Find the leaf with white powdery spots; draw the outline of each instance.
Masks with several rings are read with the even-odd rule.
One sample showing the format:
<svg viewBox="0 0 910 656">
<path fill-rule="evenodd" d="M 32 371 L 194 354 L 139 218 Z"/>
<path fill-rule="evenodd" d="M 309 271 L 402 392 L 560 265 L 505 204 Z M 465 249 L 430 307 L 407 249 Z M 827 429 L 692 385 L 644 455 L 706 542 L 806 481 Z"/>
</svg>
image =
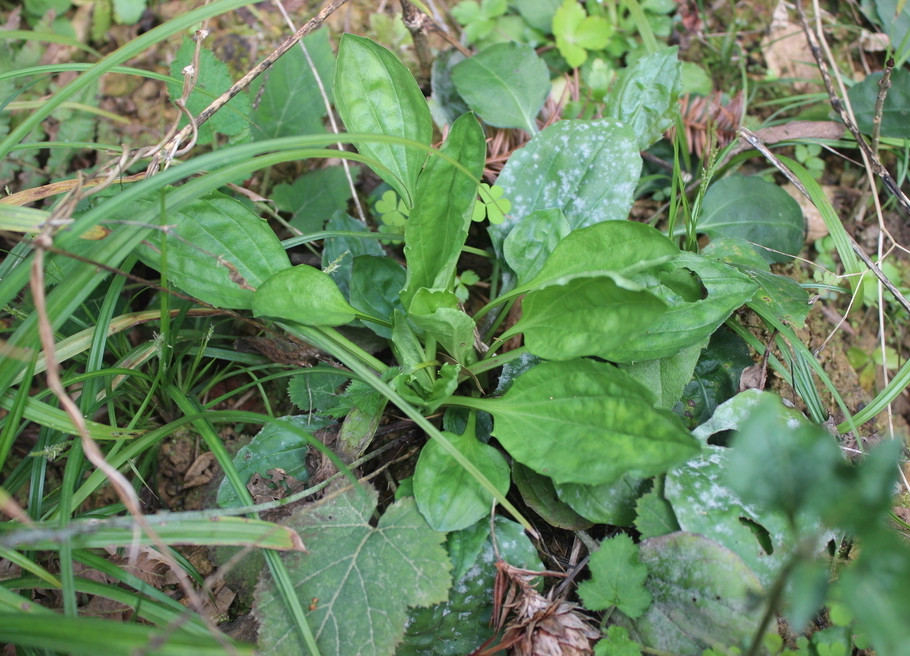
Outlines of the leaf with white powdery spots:
<svg viewBox="0 0 910 656">
<path fill-rule="evenodd" d="M 425 607 L 445 600 L 451 583 L 451 561 L 443 545 L 445 535 L 431 530 L 421 516 L 413 499 L 404 499 L 391 506 L 374 527 L 369 524 L 376 507 L 377 493 L 371 488 L 352 488 L 294 514 L 287 523 L 296 529 L 310 550 L 308 554 L 296 554 L 284 560 L 302 606 L 310 608 L 307 619 L 322 654 L 365 655 L 376 656 L 393 654 L 404 633 L 408 607 Z M 272 655 L 305 653 L 305 648 L 295 630 L 278 591 L 269 583 L 256 590 L 254 612 L 260 623 L 259 645 L 261 654 Z"/>
<path fill-rule="evenodd" d="M 633 201 L 633 194 L 640 175 L 641 165 L 637 137 L 631 129 L 614 120 L 602 119 L 593 121 L 562 120 L 545 129 L 510 157 L 497 180 L 512 203 L 510 217 L 503 223 L 490 227 L 490 233 L 498 252 L 504 238 L 521 219 L 535 211 L 554 208 L 562 209 L 572 230 L 610 220 L 626 220 Z"/>
</svg>

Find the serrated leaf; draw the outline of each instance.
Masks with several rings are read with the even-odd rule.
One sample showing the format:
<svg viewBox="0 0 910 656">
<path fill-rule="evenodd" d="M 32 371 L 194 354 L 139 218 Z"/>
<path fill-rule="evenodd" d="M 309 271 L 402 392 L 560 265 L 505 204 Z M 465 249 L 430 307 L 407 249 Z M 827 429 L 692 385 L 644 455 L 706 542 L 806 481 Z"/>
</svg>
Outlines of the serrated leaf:
<svg viewBox="0 0 910 656">
<path fill-rule="evenodd" d="M 186 102 L 186 108 L 194 116 L 198 115 L 233 84 L 233 80 L 226 64 L 218 60 L 210 50 L 201 48 L 199 55 L 196 83 Z M 199 127 L 197 141 L 201 145 L 211 143 L 216 132 L 231 136 L 238 136 L 248 128 L 251 106 L 248 93 L 242 92 L 236 95 L 219 111 Z M 169 68 L 171 76 L 181 81 L 184 77 L 182 70 L 192 64 L 195 48 L 195 44 L 192 39 L 185 37 Z M 172 100 L 180 98 L 182 93 L 182 83 L 168 83 L 168 94 Z M 186 118 L 181 118 L 181 126 L 186 123 Z"/>
<path fill-rule="evenodd" d="M 598 550 L 591 554 L 589 564 L 591 579 L 578 584 L 578 593 L 587 608 L 593 610 L 605 610 L 615 607 L 632 619 L 639 617 L 647 610 L 651 602 L 651 595 L 644 585 L 649 569 L 638 560 L 638 548 L 626 534 L 620 534 L 602 542 Z"/>
<path fill-rule="evenodd" d="M 657 474 L 695 454 L 698 450 L 697 444 L 672 413 L 654 408 L 651 393 L 630 377 L 611 365 L 590 360 L 572 360 L 559 362 L 543 362 L 515 379 L 508 391 L 499 399 L 471 399 L 471 406 L 491 413 L 494 418 L 494 435 L 515 459 L 558 483 L 605 484 L 631 473 L 642 477 Z"/>
<path fill-rule="evenodd" d="M 455 121 L 441 152 L 468 168 L 469 174 L 440 157 L 431 157 L 419 178 L 414 201 L 405 230 L 405 255 L 407 262 L 407 283 L 401 299 L 407 305 L 419 288 L 450 289 L 454 281 L 456 264 L 467 236 L 477 192 L 477 183 L 482 173 L 486 152 L 483 130 L 473 115 L 467 114 Z"/>
<path fill-rule="evenodd" d="M 337 402 L 338 390 L 350 379 L 350 375 L 346 375 L 335 369 L 324 369 L 312 368 L 292 377 L 288 384 L 288 394 L 292 403 L 305 413 L 312 413 L 324 410 L 331 407 Z"/>
<path fill-rule="evenodd" d="M 319 90 L 315 76 L 302 50 L 295 47 L 286 53 L 273 64 L 266 75 L 261 76 L 251 84 L 251 94 L 259 100 L 251 118 L 253 124 L 252 133 L 255 141 L 304 134 L 319 134 L 325 132 L 323 120 L 327 112 L 326 104 Z M 335 61 L 327 29 L 320 29 L 301 40 L 314 64 L 323 87 L 331 98 Z"/>
<path fill-rule="evenodd" d="M 653 596 L 652 604 L 641 618 L 629 622 L 643 646 L 682 656 L 701 656 L 705 649 L 717 644 L 730 645 L 751 640 L 761 620 L 762 588 L 756 577 L 737 555 L 705 537 L 687 533 L 676 533 L 646 540 L 639 545 L 639 559 L 650 570 L 646 586 Z"/>
<path fill-rule="evenodd" d="M 607 357 L 658 320 L 668 307 L 662 300 L 648 291 L 623 289 L 610 277 L 575 278 L 565 285 L 548 287 L 527 294 L 522 303 L 522 319 L 500 337 L 505 340 L 517 333 L 523 333 L 527 350 L 539 357 L 554 360 L 563 360 L 583 356 L 595 356 Z"/>
<path fill-rule="evenodd" d="M 489 514 L 493 497 L 444 450 L 435 440 L 431 440 L 422 448 L 414 474 L 414 492 L 418 506 L 427 522 L 434 530 L 446 532 L 464 529 Z M 509 467 L 503 455 L 495 447 L 478 441 L 472 430 L 461 435 L 448 432 L 443 433 L 455 447 L 491 481 L 503 495 L 508 491 L 510 480 Z"/>
<path fill-rule="evenodd" d="M 241 202 L 219 193 L 213 192 L 205 197 L 168 213 L 167 222 L 175 226 L 167 237 L 167 277 L 176 285 L 188 293 L 214 306 L 238 309 L 252 308 L 254 291 L 273 275 L 291 266 L 283 247 L 269 226 Z M 157 270 L 160 265 L 160 252 L 143 245 L 139 251 L 142 261 Z M 160 249 L 160 237 L 149 241 Z"/>
<path fill-rule="evenodd" d="M 674 121 L 674 115 L 679 112 L 677 98 L 681 84 L 681 65 L 677 56 L 678 48 L 674 46 L 642 57 L 620 73 L 607 100 L 606 116 L 612 117 L 633 128 L 638 137 L 638 147 L 643 151 L 660 139 Z"/>
<path fill-rule="evenodd" d="M 611 625 L 602 639 L 595 645 L 594 656 L 642 656 L 641 646 L 629 637 L 628 630 L 624 627 L 616 625 Z"/>
<path fill-rule="evenodd" d="M 702 211 L 697 224 L 697 231 L 710 235 L 737 238 L 758 245 L 757 251 L 767 262 L 785 262 L 801 250 L 804 242 L 806 226 L 804 217 L 798 203 L 777 185 L 755 176 L 734 175 L 718 181 L 711 185 L 704 197 Z"/>
<path fill-rule="evenodd" d="M 283 270 L 272 276 L 262 284 L 253 296 L 252 309 L 255 317 L 267 316 L 293 321 L 303 325 L 330 326 L 342 325 L 353 321 L 357 316 L 357 311 L 347 303 L 337 285 L 329 276 L 318 269 L 307 265 L 299 265 L 292 268 Z"/>
<path fill-rule="evenodd" d="M 349 132 L 383 135 L 408 139 L 430 146 L 432 138 L 432 121 L 426 101 L 411 73 L 391 52 L 367 38 L 344 34 L 339 45 L 334 84 L 336 108 Z M 413 204 L 418 175 L 426 159 L 426 151 L 401 144 L 362 141 L 357 144 L 358 150 L 382 164 L 387 170 L 376 171 L 378 175 L 396 190 L 409 207 Z"/>
<path fill-rule="evenodd" d="M 344 170 L 341 165 L 320 169 L 303 174 L 291 183 L 281 183 L 272 190 L 271 198 L 279 209 L 290 214 L 290 224 L 305 234 L 321 230 L 336 212 L 345 210 L 351 197 L 351 189 L 346 177 Z M 352 166 L 352 173 L 355 181 L 360 169 Z"/>
<path fill-rule="evenodd" d="M 493 585 L 496 574 L 496 556 L 491 538 L 489 521 L 483 521 L 472 527 L 450 534 L 448 540 L 449 553 L 453 561 L 461 565 L 461 571 L 450 591 L 448 601 L 429 608 L 411 609 L 404 643 L 397 649 L 397 656 L 463 656 L 474 651 L 493 635 L 490 620 L 494 595 Z M 536 550 L 520 525 L 497 515 L 495 519 L 495 540 L 501 557 L 513 566 L 535 571 L 543 569 Z"/>
<path fill-rule="evenodd" d="M 505 189 L 505 194 L 512 202 L 511 218 L 489 229 L 497 250 L 501 250 L 502 241 L 518 220 L 538 210 L 561 208 L 572 230 L 610 220 L 625 220 L 632 205 L 634 190 L 640 175 L 641 163 L 636 135 L 628 128 L 608 118 L 594 121 L 561 120 L 542 131 L 524 147 L 514 152 L 498 177 L 497 184 Z"/>
<path fill-rule="evenodd" d="M 248 482 L 253 474 L 258 473 L 267 479 L 267 470 L 277 467 L 299 481 L 306 481 L 309 477 L 306 460 L 310 442 L 298 433 L 289 430 L 280 424 L 271 423 L 266 426 L 246 445 L 242 447 L 232 459 L 241 481 Z M 217 504 L 222 507 L 238 506 L 243 505 L 237 492 L 228 479 L 224 478 L 219 486 L 217 494 Z M 331 421 L 318 418 L 314 419 L 308 416 L 282 417 L 306 433 L 313 441 L 312 432 L 326 426 Z"/>
<path fill-rule="evenodd" d="M 884 102 L 881 118 L 880 136 L 890 138 L 903 139 L 910 138 L 910 130 L 907 126 L 910 119 L 910 72 L 897 68 L 891 72 L 891 84 Z M 857 125 L 862 132 L 868 135 L 873 134 L 873 121 L 877 99 L 879 94 L 879 86 L 883 73 L 877 72 L 868 75 L 860 82 L 850 87 L 848 94 L 856 119 Z M 910 23 L 905 13 L 903 19 L 905 23 Z"/>
<path fill-rule="evenodd" d="M 370 522 L 376 508 L 377 494 L 370 487 L 347 488 L 294 514 L 286 523 L 297 530 L 309 550 L 308 554 L 290 556 L 284 560 L 303 608 L 316 605 L 307 618 L 321 652 L 327 656 L 373 656 L 392 655 L 404 632 L 408 607 L 425 607 L 445 600 L 451 583 L 451 562 L 442 544 L 445 536 L 430 529 L 418 511 L 413 499 L 403 499 L 390 506 L 374 528 Z M 259 645 L 261 653 L 275 656 L 305 651 L 278 593 L 271 584 L 262 584 L 256 590 L 254 612 L 260 622 Z"/>
<path fill-rule="evenodd" d="M 550 81 L 547 66 L 530 45 L 513 42 L 494 44 L 454 66 L 452 70 L 452 79 L 458 92 L 471 108 L 489 125 L 505 128 L 520 128 L 533 135 L 537 133 L 536 118 L 550 91 Z"/>
<path fill-rule="evenodd" d="M 619 362 L 630 362 L 667 357 L 711 335 L 734 311 L 752 298 L 758 287 L 752 280 L 730 265 L 691 253 L 682 253 L 655 275 L 651 270 L 632 277 L 632 280 L 641 284 L 668 303 L 669 309 L 646 330 L 628 340 L 623 346 L 609 352 L 608 359 Z M 702 286 L 701 290 L 693 289 L 692 284 Z"/>
</svg>

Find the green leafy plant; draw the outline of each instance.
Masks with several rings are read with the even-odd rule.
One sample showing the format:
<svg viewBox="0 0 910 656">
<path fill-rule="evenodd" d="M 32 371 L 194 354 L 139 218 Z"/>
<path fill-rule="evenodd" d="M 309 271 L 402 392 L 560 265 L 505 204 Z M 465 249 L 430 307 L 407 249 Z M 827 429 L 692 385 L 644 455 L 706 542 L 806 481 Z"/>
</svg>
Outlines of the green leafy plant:
<svg viewBox="0 0 910 656">
<path fill-rule="evenodd" d="M 342 35 L 335 57 L 326 31 L 306 37 L 312 67 L 293 55 L 273 63 L 271 77 L 234 96 L 197 135 L 215 149 L 83 203 L 0 213 L 0 221 L 28 235 L 0 266 L 0 302 L 9 309 L 0 380 L 3 507 L 19 514 L 0 526 L 0 556 L 21 570 L 0 584 L 0 640 L 26 648 L 95 653 L 98 634 L 114 624 L 108 654 L 162 645 L 162 654 L 252 652 L 252 646 L 228 642 L 182 605 L 97 550 L 108 545 L 154 547 L 166 558 L 175 544 L 253 548 L 265 562 L 251 600 L 261 654 L 480 653 L 504 637 L 532 640 L 543 617 L 588 640 L 587 622 L 565 598 L 580 568 L 542 595 L 551 578 L 530 537 L 573 530 L 592 555 L 576 591 L 585 611 L 601 619 L 595 654 L 808 654 L 835 656 L 867 644 L 883 656 L 898 656 L 906 643 L 908 554 L 901 537 L 887 525 L 900 444 L 886 441 L 852 464 L 821 424 L 829 412 L 817 387 L 826 385 L 844 413 L 843 433 L 872 418 L 910 382 L 907 365 L 855 417 L 798 333 L 809 313 L 807 291 L 771 268 L 801 251 L 804 223 L 796 204 L 773 183 L 708 163 L 691 205 L 676 170 L 668 195 L 686 220 L 680 229 L 629 219 L 642 188 L 642 156 L 673 124 L 683 77 L 678 51 L 656 43 L 667 8 L 659 3 L 463 3 L 455 9 L 478 53 L 434 70 L 434 84 L 451 84 L 434 111 L 409 71 L 394 53 L 365 36 Z M 129 493 L 151 475 L 158 446 L 188 429 L 225 474 L 213 496 L 218 509 L 145 515 Z M 98 78 L 162 39 L 243 3 L 223 0 L 156 28 L 88 67 L 29 116 L 9 122 L 0 157 L 43 144 L 40 122 L 70 99 L 93 94 Z M 558 56 L 537 54 L 529 40 L 496 43 L 519 23 L 538 35 L 551 31 L 565 63 L 601 80 L 587 95 L 603 104 L 582 118 L 538 123 Z M 335 168 L 309 170 L 299 162 L 341 158 L 356 162 L 362 178 L 381 179 L 371 217 L 347 216 L 352 182 Z M 811 418 L 744 383 L 755 365 L 748 346 L 791 382 Z M 813 181 L 811 158 L 787 163 L 821 207 L 845 273 L 858 271 L 846 233 Z M 282 241 L 259 207 L 229 185 L 259 179 L 297 234 Z M 195 115 L 231 81 L 211 53 L 200 55 L 205 71 L 188 99 Z M 142 622 L 116 623 L 79 616 L 81 594 L 122 600 Z M 521 138 L 493 185 L 483 182 L 491 126 Z M 60 371 L 85 423 L 83 431 L 34 377 Z M 137 476 L 116 491 L 133 516 L 120 518 L 121 505 L 82 510 L 120 470 Z M 125 301 L 125 278 L 99 275 L 138 263 L 161 276 Z M 826 606 L 830 625 L 786 647 L 776 630 L 778 616 L 800 634 Z M 311 90 L 321 80 L 347 132 L 328 134 L 325 103 Z M 32 457 L 16 459 L 12 447 L 28 422 L 39 426 Z M 262 354 L 289 364 L 282 368 L 234 344 L 239 329 L 257 332 Z M 32 590 L 59 589 L 63 616 L 33 603 Z M 216 427 L 223 422 L 248 435 L 248 443 L 230 452 Z M 159 335 L 133 346 L 124 331 L 154 321 Z M 226 403 L 258 389 L 263 411 L 247 412 Z M 80 562 L 112 577 L 103 583 L 75 575 Z M 172 73 L 195 56 L 195 44 L 186 41 Z M 63 368 L 37 353 L 52 341 Z M 121 310 L 136 298 L 152 298 L 138 314 Z M 601 68 L 628 55 L 630 64 L 608 74 Z M 80 239 L 102 223 L 110 232 L 100 239 Z M 743 326 L 746 311 L 772 336 Z M 405 443 L 409 452 L 393 461 L 382 455 Z M 450 117 L 440 143 L 433 117 Z M 259 518 L 265 510 L 285 510 L 280 521 Z M 191 564 L 171 568 L 202 580 Z M 182 590 L 202 613 L 190 582 Z M 382 244 L 384 226 L 401 244 Z M 319 492 L 320 501 L 283 508 Z M 271 186 L 286 166 L 289 182 Z"/>
</svg>

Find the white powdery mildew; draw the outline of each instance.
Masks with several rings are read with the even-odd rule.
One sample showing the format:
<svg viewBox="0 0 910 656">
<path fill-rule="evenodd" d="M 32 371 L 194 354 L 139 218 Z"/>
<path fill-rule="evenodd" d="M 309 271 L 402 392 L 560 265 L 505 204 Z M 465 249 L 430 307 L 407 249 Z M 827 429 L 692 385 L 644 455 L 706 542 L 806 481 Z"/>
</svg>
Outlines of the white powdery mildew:
<svg viewBox="0 0 910 656">
<path fill-rule="evenodd" d="M 573 229 L 605 221 L 626 219 L 632 203 L 635 185 L 640 175 L 641 163 L 634 134 L 617 121 L 602 119 L 594 121 L 567 120 L 556 123 L 539 134 L 523 148 L 514 153 L 504 168 L 498 180 L 512 203 L 511 218 L 502 224 L 491 228 L 494 239 L 501 242 L 517 221 L 535 211 L 554 208 L 562 209 Z"/>
</svg>

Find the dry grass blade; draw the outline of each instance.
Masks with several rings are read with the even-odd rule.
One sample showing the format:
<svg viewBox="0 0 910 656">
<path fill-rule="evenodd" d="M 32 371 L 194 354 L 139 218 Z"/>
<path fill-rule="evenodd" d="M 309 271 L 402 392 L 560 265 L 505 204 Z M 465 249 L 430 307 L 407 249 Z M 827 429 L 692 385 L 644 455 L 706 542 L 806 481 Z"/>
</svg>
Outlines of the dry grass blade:
<svg viewBox="0 0 910 656">
<path fill-rule="evenodd" d="M 723 101 L 723 94 L 716 92 L 708 96 L 693 96 L 687 94 L 679 99 L 681 117 L 690 151 L 695 153 L 699 158 L 703 158 L 710 147 L 710 135 L 713 130 L 720 148 L 724 147 L 736 139 L 744 102 L 742 91 L 740 91 L 727 102 Z M 675 139 L 675 126 L 668 131 L 668 139 Z"/>
</svg>

